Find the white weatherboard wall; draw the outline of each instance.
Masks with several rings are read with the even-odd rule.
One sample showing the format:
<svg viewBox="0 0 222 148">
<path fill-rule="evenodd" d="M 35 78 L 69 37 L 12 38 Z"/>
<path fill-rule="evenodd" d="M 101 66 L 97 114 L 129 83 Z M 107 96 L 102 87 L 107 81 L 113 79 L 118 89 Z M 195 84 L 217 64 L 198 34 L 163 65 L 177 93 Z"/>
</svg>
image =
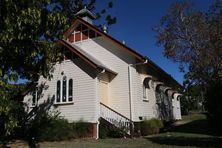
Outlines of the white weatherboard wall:
<svg viewBox="0 0 222 148">
<path fill-rule="evenodd" d="M 177 110 L 178 116 L 177 114 L 178 120 L 182 119 L 181 114 L 180 100 L 178 97 L 177 106 Z"/>
<path fill-rule="evenodd" d="M 109 106 L 115 110 L 129 118 L 130 118 L 129 92 L 128 64 L 135 63 L 135 58 L 127 54 L 125 50 L 120 48 L 106 40 L 101 37 L 95 39 L 74 43 L 78 46 L 96 58 L 108 67 L 118 73 L 114 79 L 109 83 L 109 102 L 108 106 Z M 132 98 L 131 96 L 132 102 L 132 121 L 140 121 L 139 118 L 141 116 L 144 118 L 151 118 L 156 116 L 155 92 L 152 87 L 148 94 L 149 98 L 149 102 L 144 102 L 143 99 L 142 87 L 143 85 L 143 80 L 142 76 L 138 73 L 134 67 L 130 67 L 131 73 L 131 88 Z"/>
<path fill-rule="evenodd" d="M 127 117 L 130 118 L 129 104 L 129 91 L 128 70 L 128 64 L 134 62 L 134 58 L 130 56 L 122 49 L 120 49 L 115 45 L 106 40 L 101 37 L 92 40 L 88 40 L 80 42 L 74 44 L 78 46 L 93 56 L 100 61 L 105 65 L 111 69 L 118 73 L 115 77 L 109 84 L 109 98 L 110 98 L 108 106 L 112 108 Z"/>
<path fill-rule="evenodd" d="M 98 103 L 96 99 L 96 78 L 93 78 L 78 66 L 79 64 L 87 67 L 87 64 L 83 62 L 83 61 L 79 59 L 75 59 L 73 64 L 73 62 L 69 60 L 64 61 L 60 64 L 56 64 L 52 79 L 50 80 L 40 79 L 38 83 L 45 82 L 46 86 L 48 86 L 48 89 L 43 91 L 43 97 L 38 101 L 38 105 L 39 104 L 54 96 L 56 92 L 56 86 L 57 80 L 63 81 L 62 80 L 63 76 L 67 77 L 67 83 L 70 78 L 74 79 L 73 80 L 73 103 L 56 105 L 53 105 L 53 108 L 57 110 L 61 113 L 60 115 L 65 118 L 70 122 L 77 121 L 81 119 L 88 122 L 96 123 L 98 118 L 97 113 L 98 115 L 98 111 L 96 108 Z M 24 102 L 28 102 L 28 100 L 31 101 L 30 97 L 32 96 L 28 95 L 24 98 Z M 63 71 L 64 75 L 61 74 Z"/>
<path fill-rule="evenodd" d="M 173 119 L 176 120 L 177 120 L 177 102 L 176 98 L 172 98 L 173 112 Z"/>
<path fill-rule="evenodd" d="M 181 118 L 181 112 L 180 101 L 180 97 L 178 97 L 182 94 L 176 93 L 171 97 L 173 97 L 172 101 L 173 107 L 173 115 L 175 120 L 180 120 Z"/>
<path fill-rule="evenodd" d="M 155 117 L 157 117 L 156 106 L 156 102 L 155 91 L 153 87 L 150 87 L 150 89 L 148 89 L 147 98 L 149 100 L 144 100 L 143 95 L 143 82 L 146 77 L 150 77 L 151 76 L 137 73 L 135 69 L 132 69 L 136 72 L 133 72 L 133 77 L 132 81 L 133 85 L 131 86 L 133 86 L 132 90 L 133 94 L 133 101 L 134 119 L 136 121 L 140 121 L 139 118 L 140 117 L 142 117 L 144 121 L 144 119 L 149 119 Z M 152 81 L 149 81 L 149 85 L 151 82 Z"/>
</svg>

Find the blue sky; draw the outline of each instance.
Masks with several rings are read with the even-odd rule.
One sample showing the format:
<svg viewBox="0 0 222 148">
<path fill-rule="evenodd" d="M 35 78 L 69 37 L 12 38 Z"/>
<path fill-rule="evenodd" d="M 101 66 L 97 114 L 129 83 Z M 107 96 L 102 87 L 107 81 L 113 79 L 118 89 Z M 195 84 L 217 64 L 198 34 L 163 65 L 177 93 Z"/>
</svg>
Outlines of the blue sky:
<svg viewBox="0 0 222 148">
<path fill-rule="evenodd" d="M 179 72 L 178 64 L 174 63 L 168 59 L 163 56 L 163 48 L 156 45 L 155 32 L 151 29 L 159 23 L 160 18 L 165 15 L 171 4 L 177 0 L 136 0 L 138 1 L 132 0 L 113 0 L 114 6 L 110 12 L 112 15 L 117 17 L 117 23 L 109 27 L 109 34 L 120 41 L 125 41 L 126 45 L 134 49 L 140 53 L 148 57 L 157 64 L 174 78 L 180 83 L 182 84 L 183 80 L 183 73 Z M 193 0 L 195 6 L 199 9 L 206 10 L 213 0 Z"/>
</svg>

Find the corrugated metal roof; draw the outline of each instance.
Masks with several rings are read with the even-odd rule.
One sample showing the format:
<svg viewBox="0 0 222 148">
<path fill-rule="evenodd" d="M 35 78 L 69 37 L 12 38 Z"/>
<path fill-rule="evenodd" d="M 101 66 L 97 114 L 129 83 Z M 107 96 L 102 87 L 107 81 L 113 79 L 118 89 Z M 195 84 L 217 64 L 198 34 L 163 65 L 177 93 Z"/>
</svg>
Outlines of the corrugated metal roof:
<svg viewBox="0 0 222 148">
<path fill-rule="evenodd" d="M 117 73 L 103 63 L 91 55 L 90 54 L 79 47 L 65 40 L 62 40 L 71 46 L 76 50 L 78 50 L 78 52 L 79 52 L 86 57 L 91 61 L 97 65 L 99 67 L 106 70 L 107 71 L 108 71 L 114 74 L 118 74 Z"/>
<path fill-rule="evenodd" d="M 71 33 L 74 26 L 74 23 L 82 23 L 87 26 L 99 33 L 100 35 L 104 36 L 112 41 L 116 43 L 122 47 L 123 47 L 128 50 L 125 50 L 131 53 L 138 59 L 141 61 L 149 60 L 148 61 L 147 65 L 151 66 L 154 70 L 156 70 L 162 74 L 160 75 L 164 77 L 168 80 L 172 80 L 173 85 L 176 85 L 176 87 L 175 89 L 181 88 L 182 90 L 183 86 L 179 83 L 170 75 L 159 66 L 156 64 L 151 60 L 149 58 L 142 55 L 136 51 L 125 45 L 120 42 L 111 36 L 106 33 L 105 33 L 97 28 L 97 27 L 87 22 L 81 18 L 80 17 L 76 17 L 78 18 L 74 21 L 72 26 L 68 29 L 67 30 L 64 34 L 67 38 L 70 33 Z M 172 85 L 171 87 L 173 87 Z"/>
</svg>

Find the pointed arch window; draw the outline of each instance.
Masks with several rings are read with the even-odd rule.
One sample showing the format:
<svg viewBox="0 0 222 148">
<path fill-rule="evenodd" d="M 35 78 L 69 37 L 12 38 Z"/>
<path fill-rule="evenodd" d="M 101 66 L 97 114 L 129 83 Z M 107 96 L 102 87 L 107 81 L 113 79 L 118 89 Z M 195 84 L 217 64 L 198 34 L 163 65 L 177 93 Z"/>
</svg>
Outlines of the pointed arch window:
<svg viewBox="0 0 222 148">
<path fill-rule="evenodd" d="M 67 83 L 67 79 L 65 75 L 63 78 L 62 91 L 62 102 L 66 102 L 66 89 L 67 85 L 66 87 Z"/>
<path fill-rule="evenodd" d="M 143 100 L 148 101 L 148 97 L 149 99 L 148 95 L 148 91 L 150 88 L 149 84 L 150 80 L 149 78 L 145 78 L 143 82 Z"/>
<path fill-rule="evenodd" d="M 59 79 L 57 82 L 56 95 L 56 102 L 60 102 L 61 98 L 60 100 L 61 97 L 61 93 L 60 95 L 61 89 L 61 83 Z"/>
<path fill-rule="evenodd" d="M 63 76 L 62 79 L 57 81 L 56 90 L 56 97 L 55 104 L 73 103 L 73 79 L 67 79 L 67 77 L 65 76 Z"/>
<path fill-rule="evenodd" d="M 143 98 L 147 98 L 146 88 L 144 84 L 143 85 Z"/>
<path fill-rule="evenodd" d="M 34 90 L 32 93 L 32 105 L 33 107 L 37 105 L 37 90 Z"/>
<path fill-rule="evenodd" d="M 73 101 L 73 79 L 69 79 L 69 83 L 68 92 L 68 101 Z"/>
</svg>

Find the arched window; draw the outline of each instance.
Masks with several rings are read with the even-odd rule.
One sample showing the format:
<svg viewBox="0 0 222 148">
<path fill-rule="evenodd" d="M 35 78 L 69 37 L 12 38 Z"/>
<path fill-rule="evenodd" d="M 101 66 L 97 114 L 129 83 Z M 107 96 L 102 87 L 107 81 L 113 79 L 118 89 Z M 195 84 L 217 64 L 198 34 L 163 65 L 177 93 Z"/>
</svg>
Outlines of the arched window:
<svg viewBox="0 0 222 148">
<path fill-rule="evenodd" d="M 144 84 L 143 85 L 143 98 L 147 98 L 146 88 Z"/>
<path fill-rule="evenodd" d="M 73 79 L 69 79 L 69 83 L 68 92 L 68 101 L 73 101 Z"/>
<path fill-rule="evenodd" d="M 150 82 L 150 78 L 145 78 L 143 82 L 143 98 L 144 100 L 148 100 L 148 89 L 150 89 L 149 82 Z"/>
<path fill-rule="evenodd" d="M 67 79 L 67 77 L 65 76 L 63 76 L 62 80 L 58 80 L 57 82 L 56 91 L 56 99 L 55 103 L 59 104 L 68 103 L 72 103 L 73 99 L 73 79 Z"/>
<path fill-rule="evenodd" d="M 62 91 L 62 102 L 66 102 L 66 91 L 67 79 L 65 75 L 63 78 Z"/>
<path fill-rule="evenodd" d="M 32 106 L 36 106 L 37 102 L 37 91 L 36 90 L 32 92 Z"/>
<path fill-rule="evenodd" d="M 156 98 L 156 102 L 157 104 L 161 104 L 162 96 L 161 92 L 159 88 L 160 85 L 156 86 L 156 92 L 155 90 Z"/>
<path fill-rule="evenodd" d="M 59 79 L 57 82 L 56 96 L 56 102 L 60 102 L 61 94 L 60 96 L 61 83 Z"/>
</svg>

